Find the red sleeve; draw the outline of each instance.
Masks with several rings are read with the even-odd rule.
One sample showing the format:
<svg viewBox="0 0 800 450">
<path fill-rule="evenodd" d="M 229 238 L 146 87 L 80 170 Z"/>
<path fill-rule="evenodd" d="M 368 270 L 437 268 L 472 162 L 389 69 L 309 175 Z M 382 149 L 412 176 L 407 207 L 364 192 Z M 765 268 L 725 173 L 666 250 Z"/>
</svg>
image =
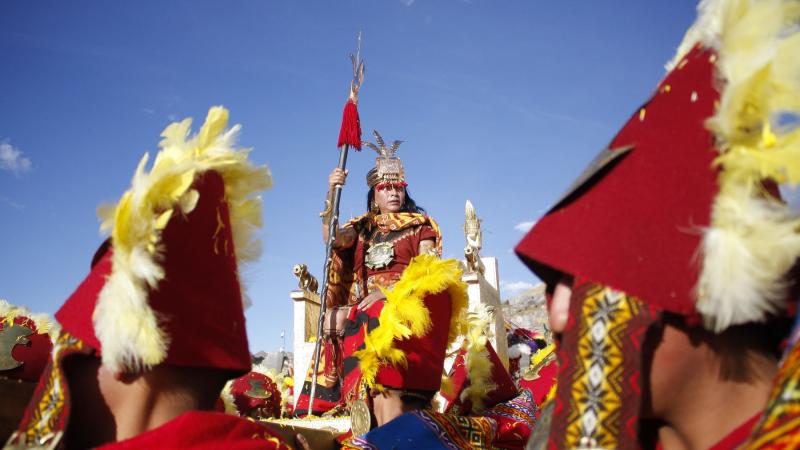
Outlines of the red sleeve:
<svg viewBox="0 0 800 450">
<path fill-rule="evenodd" d="M 419 241 L 426 240 L 432 240 L 436 242 L 438 237 L 432 227 L 428 225 L 421 225 L 419 233 Z"/>
</svg>

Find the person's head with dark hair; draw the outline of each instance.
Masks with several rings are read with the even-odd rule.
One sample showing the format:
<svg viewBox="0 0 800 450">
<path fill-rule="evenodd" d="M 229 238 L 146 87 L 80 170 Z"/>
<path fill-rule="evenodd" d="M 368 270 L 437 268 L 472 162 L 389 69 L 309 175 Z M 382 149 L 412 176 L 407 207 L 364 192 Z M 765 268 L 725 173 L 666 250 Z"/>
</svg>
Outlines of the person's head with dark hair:
<svg viewBox="0 0 800 450">
<path fill-rule="evenodd" d="M 397 196 L 402 198 L 398 211 L 385 211 L 379 207 L 378 201 L 383 201 L 380 191 L 376 202 L 376 187 L 371 187 L 367 194 L 367 201 L 366 205 L 368 211 L 385 213 L 386 212 L 397 212 L 418 213 L 425 214 L 426 210 L 422 207 L 418 205 L 410 195 L 406 187 L 388 188 L 383 188 L 383 190 L 396 189 L 398 192 Z M 387 191 L 384 197 L 388 197 L 392 194 Z M 391 208 L 396 203 L 387 203 Z"/>
<path fill-rule="evenodd" d="M 90 448 L 98 447 L 129 448 L 188 448 L 198 441 L 210 448 L 232 448 L 259 438 L 267 448 L 277 448 L 282 441 L 271 432 L 247 420 L 213 411 L 225 381 L 251 371 L 252 366 L 242 303 L 244 292 L 238 271 L 256 255 L 245 256 L 240 247 L 234 248 L 234 236 L 241 233 L 248 245 L 257 245 L 254 226 L 241 218 L 242 204 L 256 217 L 260 217 L 260 202 L 253 203 L 256 194 L 272 183 L 266 167 L 255 167 L 233 144 L 236 127 L 227 132 L 228 112 L 222 107 L 212 107 L 198 137 L 189 140 L 186 127 L 158 152 L 156 169 L 145 170 L 145 155 L 129 188 L 114 207 L 106 209 L 104 225 L 112 236 L 97 249 L 86 277 L 54 315 L 61 326 L 52 357 L 28 408 L 36 412 L 24 416 L 8 447 Z M 164 136 L 180 124 L 176 123 L 166 129 Z M 41 405 L 46 405 L 46 413 L 39 414 Z M 234 182 L 243 189 L 229 189 Z"/>
<path fill-rule="evenodd" d="M 372 131 L 376 138 L 377 145 L 369 142 L 364 142 L 368 147 L 373 149 L 379 155 L 376 159 L 376 166 L 368 171 L 366 175 L 366 180 L 369 190 L 367 197 L 367 210 L 374 213 L 393 213 L 397 212 L 418 213 L 425 213 L 424 208 L 420 207 L 408 194 L 404 170 L 401 159 L 396 156 L 397 150 L 402 141 L 394 141 L 391 146 L 387 146 L 378 132 Z"/>
</svg>

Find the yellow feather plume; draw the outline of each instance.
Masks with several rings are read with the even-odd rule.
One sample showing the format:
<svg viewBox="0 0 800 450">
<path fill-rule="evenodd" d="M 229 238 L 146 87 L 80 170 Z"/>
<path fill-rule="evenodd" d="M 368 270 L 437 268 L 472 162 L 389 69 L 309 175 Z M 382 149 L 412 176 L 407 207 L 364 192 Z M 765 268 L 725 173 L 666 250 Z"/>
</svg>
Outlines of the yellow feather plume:
<svg viewBox="0 0 800 450">
<path fill-rule="evenodd" d="M 394 346 L 394 342 L 412 337 L 421 337 L 428 333 L 432 325 L 429 312 L 423 301 L 427 295 L 448 291 L 451 302 L 451 316 L 448 340 L 448 346 L 463 329 L 464 313 L 467 303 L 466 285 L 461 279 L 461 270 L 458 261 L 452 259 L 442 260 L 430 255 L 419 255 L 412 260 L 400 279 L 391 290 L 385 290 L 386 301 L 379 317 L 380 325 L 365 336 L 364 340 L 365 348 L 354 353 L 359 359 L 363 382 L 370 388 L 377 387 L 375 380 L 380 365 L 406 366 L 406 355 Z"/>
<path fill-rule="evenodd" d="M 800 35 L 797 31 L 800 20 L 800 2 L 784 0 L 717 0 L 701 3 L 701 23 L 714 24 L 713 31 L 695 34 L 707 37 L 701 44 L 715 48 L 719 54 L 716 66 L 721 85 L 720 103 L 715 115 L 707 121 L 707 127 L 715 134 L 720 154 L 714 163 L 721 167 L 719 178 L 720 191 L 713 204 L 711 226 L 705 231 L 702 247 L 703 264 L 697 287 L 697 307 L 709 328 L 719 332 L 732 325 L 761 320 L 783 308 L 787 293 L 786 275 L 800 255 L 800 220 L 784 205 L 771 199 L 763 192 L 762 181 L 767 178 L 779 183 L 800 184 L 800 128 L 779 126 L 781 116 L 800 113 Z"/>
<path fill-rule="evenodd" d="M 444 396 L 449 396 L 455 394 L 455 386 L 453 380 L 449 377 L 443 374 L 441 381 L 441 386 L 439 392 Z"/>
<path fill-rule="evenodd" d="M 530 363 L 529 368 L 535 370 L 540 368 L 545 360 L 551 355 L 555 352 L 555 344 L 552 343 L 537 351 L 533 356 Z"/>
<path fill-rule="evenodd" d="M 785 277 L 800 254 L 800 219 L 784 205 L 771 199 L 763 190 L 762 181 L 766 179 L 793 185 L 800 183 L 800 127 L 781 124 L 781 117 L 800 114 L 800 3 L 795 0 L 703 0 L 698 7 L 698 19 L 688 32 L 669 68 L 676 67 L 687 52 L 697 44 L 717 51 L 716 72 L 721 95 L 718 109 L 705 125 L 714 135 L 720 153 L 715 162 L 721 169 L 719 177 L 719 193 L 712 206 L 711 226 L 704 233 L 700 254 L 702 263 L 696 291 L 698 311 L 703 315 L 707 327 L 719 332 L 732 325 L 761 320 L 783 308 L 787 293 Z"/>
<path fill-rule="evenodd" d="M 226 382 L 220 395 L 221 400 L 223 401 L 224 411 L 227 414 L 235 416 L 241 416 L 235 404 L 235 400 L 232 393 L 232 385 L 235 379 L 231 379 Z"/>
<path fill-rule="evenodd" d="M 261 200 L 254 194 L 271 186 L 271 176 L 267 166 L 257 167 L 248 161 L 249 149 L 233 148 L 239 125 L 227 129 L 228 111 L 218 105 L 210 109 L 205 122 L 196 136 L 190 139 L 191 118 L 171 124 L 162 132 L 161 148 L 148 172 L 146 168 L 149 158 L 148 153 L 142 158 L 133 176 L 131 187 L 115 206 L 105 206 L 97 209 L 102 221 L 101 229 L 111 231 L 113 245 L 112 272 L 101 292 L 93 316 L 95 332 L 102 344 L 102 357 L 105 365 L 115 372 L 129 370 L 138 371 L 162 362 L 168 353 L 169 337 L 160 329 L 158 318 L 148 304 L 148 291 L 155 288 L 163 278 L 161 233 L 174 214 L 189 214 L 198 202 L 199 193 L 190 187 L 197 176 L 210 169 L 218 172 L 224 180 L 238 265 L 240 269 L 260 255 L 260 244 L 255 231 L 261 226 Z M 246 291 L 242 285 L 243 297 Z"/>
<path fill-rule="evenodd" d="M 473 412 L 481 410 L 485 407 L 484 401 L 496 387 L 492 380 L 491 373 L 493 368 L 492 363 L 488 356 L 487 345 L 489 330 L 489 325 L 493 319 L 493 315 L 486 305 L 481 304 L 476 306 L 474 310 L 468 313 L 468 327 L 466 343 L 465 367 L 467 368 L 467 377 L 469 384 L 460 394 L 461 401 L 470 400 Z"/>
</svg>

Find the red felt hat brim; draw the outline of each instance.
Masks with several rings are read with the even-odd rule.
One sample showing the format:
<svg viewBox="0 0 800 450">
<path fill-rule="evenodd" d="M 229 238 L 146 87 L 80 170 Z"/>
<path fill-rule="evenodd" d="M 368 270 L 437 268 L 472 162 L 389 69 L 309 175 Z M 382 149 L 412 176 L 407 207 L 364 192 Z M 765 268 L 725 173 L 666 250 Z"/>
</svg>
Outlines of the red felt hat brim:
<svg viewBox="0 0 800 450">
<path fill-rule="evenodd" d="M 156 288 L 149 291 L 148 304 L 156 313 L 160 326 L 168 337 L 169 345 L 164 364 L 179 366 L 223 369 L 245 374 L 252 367 L 246 333 L 241 294 L 224 182 L 217 172 L 209 171 L 198 176 L 192 186 L 199 192 L 199 199 L 194 209 L 187 215 L 175 214 L 164 229 L 161 238 L 163 249 L 161 262 L 165 275 Z M 89 274 L 55 315 L 65 330 L 102 354 L 102 344 L 94 332 L 93 314 L 100 293 L 113 269 L 113 243 L 96 263 Z"/>
</svg>

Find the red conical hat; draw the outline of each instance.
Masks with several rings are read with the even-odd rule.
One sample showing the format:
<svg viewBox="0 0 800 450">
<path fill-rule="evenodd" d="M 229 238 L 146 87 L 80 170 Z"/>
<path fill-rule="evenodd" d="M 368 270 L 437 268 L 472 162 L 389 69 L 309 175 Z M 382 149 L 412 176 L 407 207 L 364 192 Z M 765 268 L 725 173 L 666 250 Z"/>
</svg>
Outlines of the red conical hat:
<svg viewBox="0 0 800 450">
<path fill-rule="evenodd" d="M 499 359 L 490 342 L 486 341 L 483 350 L 470 355 L 469 345 L 460 349 L 454 362 L 449 376 L 455 389 L 450 393 L 441 393 L 447 401 L 444 412 L 448 412 L 461 415 L 471 414 L 505 401 L 517 396 L 519 392 L 508 371 Z M 480 374 L 481 370 L 475 367 L 477 365 L 484 365 L 485 375 Z"/>
<path fill-rule="evenodd" d="M 700 17 L 688 33 L 669 71 L 649 101 L 637 111 L 592 165 L 516 247 L 517 254 L 552 287 L 562 273 L 575 276 L 568 320 L 560 346 L 558 392 L 549 409 L 554 412 L 549 434 L 550 448 L 594 447 L 636 449 L 645 356 L 642 350 L 647 330 L 665 311 L 702 318 L 708 328 L 719 332 L 733 325 L 761 321 L 787 307 L 789 272 L 800 254 L 800 218 L 765 189 L 765 180 L 791 184 L 800 183 L 800 127 L 783 118 L 800 113 L 800 35 L 796 26 L 800 17 L 796 1 L 707 0 L 700 3 Z"/>
<path fill-rule="evenodd" d="M 104 367 L 115 372 L 139 372 L 158 364 L 227 370 L 233 373 L 246 373 L 251 367 L 243 313 L 244 293 L 239 275 L 240 267 L 258 257 L 260 248 L 255 232 L 261 222 L 261 202 L 255 193 L 272 185 L 268 168 L 253 166 L 248 159 L 249 150 L 233 148 L 238 126 L 226 130 L 228 113 L 223 107 L 213 107 L 197 135 L 189 137 L 190 119 L 168 126 L 162 134 L 161 148 L 150 170 L 146 172 L 147 154 L 141 161 L 129 189 L 114 207 L 101 209 L 105 229 L 111 229 L 111 237 L 96 251 L 89 274 L 56 314 L 62 328 L 52 351 L 51 363 L 41 378 L 16 434 L 8 445 L 57 445 L 69 420 L 72 402 L 69 383 L 62 368 L 63 361 L 75 354 L 101 356 Z"/>
<path fill-rule="evenodd" d="M 136 171 L 131 188 L 114 208 L 106 210 L 104 226 L 111 229 L 111 243 L 99 251 L 91 272 L 55 315 L 65 330 L 99 352 L 105 365 L 115 371 L 138 370 L 162 363 L 181 366 L 218 368 L 246 372 L 251 366 L 243 313 L 243 295 L 237 266 L 256 257 L 259 246 L 252 232 L 260 221 L 260 200 L 252 194 L 269 186 L 271 182 L 267 167 L 255 168 L 247 159 L 248 150 L 232 148 L 238 125 L 226 131 L 228 113 L 224 108 L 214 107 L 198 135 L 187 141 L 191 120 L 171 125 L 162 133 L 161 149 L 149 173 L 145 172 L 146 154 Z"/>
<path fill-rule="evenodd" d="M 541 278 L 552 283 L 559 272 L 583 277 L 634 296 L 659 309 L 687 315 L 701 313 L 707 326 L 717 332 L 736 324 L 759 321 L 785 307 L 788 285 L 785 278 L 800 253 L 800 219 L 764 189 L 764 179 L 793 184 L 800 182 L 800 128 L 781 125 L 782 116 L 799 111 L 800 43 L 787 24 L 797 23 L 797 8 L 788 1 L 756 2 L 717 0 L 707 2 L 668 73 L 651 99 L 640 108 L 562 199 L 544 216 L 516 247 L 517 252 Z"/>
</svg>

